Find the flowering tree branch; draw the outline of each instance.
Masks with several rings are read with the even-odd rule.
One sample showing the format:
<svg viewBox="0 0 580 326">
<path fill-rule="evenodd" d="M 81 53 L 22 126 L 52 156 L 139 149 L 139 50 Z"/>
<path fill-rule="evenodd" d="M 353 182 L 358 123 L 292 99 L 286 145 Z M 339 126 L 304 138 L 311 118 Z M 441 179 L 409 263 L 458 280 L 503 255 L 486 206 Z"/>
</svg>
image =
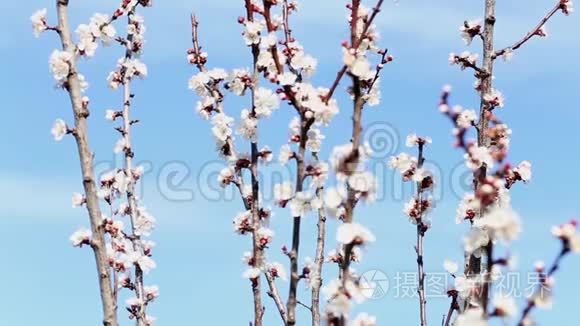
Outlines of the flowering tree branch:
<svg viewBox="0 0 580 326">
<path fill-rule="evenodd" d="M 75 32 L 78 36 L 78 42 L 73 41 L 68 20 L 68 0 L 57 0 L 58 27 L 49 27 L 46 21 L 46 8 L 37 12 L 31 17 L 35 34 L 50 30 L 57 31 L 61 39 L 63 51 L 54 50 L 48 63 L 58 86 L 69 93 L 75 119 L 75 128 L 70 128 L 59 118 L 51 131 L 58 142 L 67 134 L 72 134 L 76 139 L 83 177 L 84 194 L 74 193 L 72 199 L 73 207 L 86 205 L 91 223 L 91 230 L 80 229 L 70 236 L 73 246 L 91 245 L 96 258 L 103 311 L 103 324 L 118 326 L 117 309 L 119 290 L 125 288 L 135 291 L 137 297 L 126 300 L 130 318 L 135 319 L 138 326 L 150 326 L 154 319 L 145 313 L 145 307 L 159 295 L 158 286 L 144 286 L 143 274 L 155 267 L 155 262 L 150 258 L 153 243 L 141 238 L 149 235 L 154 225 L 154 219 L 138 202 L 135 187 L 143 172 L 143 167 L 134 167 L 132 160 L 134 154 L 131 144 L 131 126 L 139 122 L 130 118 L 131 101 L 134 95 L 130 92 L 130 82 L 135 76 L 146 77 L 147 67 L 133 56 L 141 52 L 144 31 L 142 18 L 135 14 L 136 7 L 151 5 L 147 0 L 133 1 L 123 0 L 112 15 L 94 14 L 88 24 L 80 24 Z M 118 39 L 113 23 L 124 14 L 128 17 L 128 35 L 121 44 L 125 49 L 125 55 L 119 62 L 118 69 L 109 75 L 109 85 L 115 90 L 121 83 L 124 87 L 123 100 L 123 109 L 119 111 L 107 110 L 106 119 L 111 120 L 122 119 L 123 125 L 115 128 L 123 137 L 115 144 L 115 152 L 124 154 L 124 165 L 122 169 L 115 169 L 101 176 L 99 188 L 94 180 L 93 160 L 94 156 L 89 149 L 87 126 L 90 99 L 82 94 L 89 85 L 76 66 L 77 58 L 92 58 L 95 54 L 99 43 L 108 44 Z M 126 232 L 122 221 L 116 218 L 127 215 L 131 217 L 131 232 Z M 100 209 L 100 198 L 109 206 L 110 217 L 103 214 Z M 113 207 L 114 200 L 124 198 L 128 201 Z M 130 273 L 135 270 L 134 281 Z"/>
<path fill-rule="evenodd" d="M 102 215 L 94 179 L 93 160 L 93 154 L 89 146 L 87 119 L 89 115 L 88 103 L 83 100 L 81 85 L 76 64 L 76 47 L 72 38 L 68 15 L 68 0 L 56 0 L 56 7 L 58 18 L 58 33 L 60 37 L 63 52 L 62 56 L 68 58 L 65 64 L 69 67 L 63 76 L 65 80 L 63 86 L 68 91 L 75 121 L 73 134 L 76 140 L 80 161 L 86 205 L 89 216 L 91 228 L 91 236 L 90 245 L 93 250 L 95 258 L 99 283 L 101 301 L 103 312 L 103 324 L 107 326 L 117 326 L 117 309 L 111 283 L 111 275 L 108 265 L 104 229 L 102 223 Z"/>
<path fill-rule="evenodd" d="M 374 240 L 374 235 L 360 224 L 354 222 L 354 208 L 360 201 L 371 202 L 375 200 L 376 180 L 370 172 L 364 171 L 364 164 L 371 151 L 367 144 L 363 144 L 361 139 L 363 107 L 367 104 L 371 106 L 379 104 L 380 96 L 378 74 L 385 62 L 385 51 L 374 45 L 378 35 L 372 23 L 382 1 L 372 11 L 363 6 L 359 0 L 354 0 L 346 7 L 351 11 L 349 19 L 350 27 L 350 41 L 343 44 L 345 71 L 350 76 L 352 83 L 348 90 L 353 100 L 352 127 L 351 143 L 334 148 L 331 159 L 332 166 L 336 172 L 338 180 L 345 183 L 327 190 L 325 197 L 325 205 L 328 211 L 341 219 L 344 223 L 340 225 L 337 231 L 337 239 L 341 247 L 340 252 L 333 252 L 328 260 L 339 264 L 339 279 L 333 281 L 327 285 L 329 301 L 326 308 L 326 318 L 329 325 L 347 325 L 350 302 L 351 298 L 360 303 L 362 300 L 360 292 L 364 282 L 351 271 L 350 267 L 351 261 L 358 261 L 360 257 L 359 247 Z M 376 323 L 375 318 L 362 312 L 352 323 L 357 324 Z M 373 52 L 381 55 L 381 61 L 373 70 L 366 54 Z M 332 88 L 336 88 L 338 81 L 334 81 Z"/>
<path fill-rule="evenodd" d="M 135 63 L 135 55 L 141 51 L 142 43 L 138 36 L 142 33 L 143 28 L 141 19 L 136 14 L 136 7 L 134 7 L 127 13 L 127 19 L 128 23 L 127 28 L 128 32 L 124 59 L 126 64 L 120 70 L 123 87 L 123 110 L 121 115 L 123 123 L 122 132 L 124 146 L 123 151 L 125 159 L 124 163 L 125 175 L 130 176 L 135 175 L 134 170 L 133 161 L 134 153 L 131 140 L 131 128 L 135 120 L 132 120 L 130 115 L 132 101 L 135 95 L 131 92 L 131 83 L 134 76 L 138 76 L 144 72 L 140 71 L 134 72 L 128 63 L 132 62 Z M 142 255 L 146 254 L 141 242 L 142 223 L 149 223 L 143 211 L 138 205 L 135 190 L 135 178 L 131 177 L 127 181 L 126 198 L 128 205 L 127 215 L 129 215 L 131 224 L 131 234 L 130 238 L 135 251 Z M 133 314 L 137 322 L 138 326 L 149 324 L 146 313 L 146 307 L 149 300 L 146 297 L 143 276 L 143 269 L 139 264 L 135 264 L 135 287 L 136 301 L 138 305 Z"/>
<path fill-rule="evenodd" d="M 251 180 L 252 198 L 250 210 L 252 217 L 252 225 L 253 229 L 252 233 L 253 243 L 253 257 L 257 266 L 263 266 L 262 250 L 263 246 L 260 242 L 260 237 L 257 231 L 260 227 L 259 204 L 258 157 L 258 149 L 257 140 L 253 139 L 251 142 L 251 151 L 250 155 L 251 161 L 250 166 Z M 251 104 L 250 116 L 256 116 L 256 89 L 258 85 L 259 77 L 259 73 L 257 63 L 260 50 L 258 44 L 251 44 L 251 49 L 253 66 L 252 85 L 250 88 Z M 252 286 L 254 297 L 254 326 L 262 326 L 263 308 L 261 298 L 260 277 L 253 280 Z M 251 0 L 245 0 L 246 12 L 246 18 L 248 22 L 254 23 L 254 9 Z"/>
<path fill-rule="evenodd" d="M 466 252 L 465 275 L 477 284 L 478 291 L 468 291 L 462 310 L 479 304 L 486 319 L 490 316 L 488 309 L 492 287 L 492 270 L 497 269 L 496 262 L 502 261 L 494 258 L 494 241 L 498 235 L 495 229 L 498 225 L 491 226 L 493 218 L 499 218 L 498 208 L 509 206 L 504 198 L 509 198 L 506 193 L 516 181 L 528 181 L 531 176 L 531 163 L 524 161 L 514 169 L 507 163 L 491 175 L 489 170 L 493 167 L 494 161 L 501 164 L 507 155 L 510 130 L 493 113 L 494 109 L 504 107 L 502 94 L 493 87 L 494 60 L 500 55 L 509 60 L 514 52 L 535 35 L 545 36 L 544 25 L 560 9 L 566 14 L 572 11 L 570 0 L 559 0 L 555 7 L 543 18 L 537 26 L 522 39 L 510 47 L 498 51 L 494 50 L 494 28 L 496 20 L 495 10 L 496 0 L 485 0 L 483 26 L 479 21 L 465 22 L 461 29 L 461 34 L 468 46 L 475 37 L 482 38 L 483 56 L 481 65 L 477 64 L 478 55 L 466 51 L 460 55 L 450 54 L 450 63 L 459 65 L 461 69 L 471 68 L 476 71 L 476 88 L 480 97 L 480 105 L 479 112 L 457 108 L 452 111 L 447 104 L 449 89 L 444 91 L 440 107 L 442 112 L 451 119 L 455 126 L 454 133 L 457 139 L 456 145 L 464 149 L 468 167 L 473 170 L 474 194 L 467 194 L 458 210 L 458 223 L 467 218 L 474 227 L 466 239 Z M 505 226 L 512 225 L 512 233 L 517 230 L 517 222 L 508 217 L 514 213 L 503 212 Z M 477 132 L 477 144 L 464 139 L 471 127 Z M 485 271 L 482 267 L 482 257 L 486 260 Z M 476 311 L 468 314 L 478 315 Z M 502 179 L 504 184 L 500 185 Z"/>
<path fill-rule="evenodd" d="M 426 308 L 425 285 L 424 258 L 424 252 L 423 245 L 425 233 L 429 227 L 427 223 L 423 220 L 423 210 L 425 209 L 423 203 L 423 196 L 425 179 L 417 181 L 417 198 L 419 214 L 417 221 L 417 242 L 416 247 L 418 278 L 418 289 L 420 308 L 420 315 L 421 325 L 426 325 L 427 321 Z M 418 147 L 418 160 L 417 169 L 422 169 L 424 163 L 423 150 L 425 142 L 421 140 L 417 141 Z M 430 183 L 427 187 L 431 187 Z"/>
<path fill-rule="evenodd" d="M 320 311 L 320 292 L 322 284 L 322 270 L 324 262 L 324 256 L 326 232 L 326 214 L 324 208 L 320 207 L 318 210 L 317 235 L 315 257 L 313 270 L 309 270 L 311 280 L 310 284 L 312 288 L 311 308 L 310 309 L 312 316 L 312 326 L 319 326 L 321 318 Z M 323 191 L 324 189 L 323 185 L 319 185 L 316 190 L 316 196 L 318 200 L 323 201 Z M 313 155 L 318 162 L 318 157 L 314 152 Z"/>
</svg>

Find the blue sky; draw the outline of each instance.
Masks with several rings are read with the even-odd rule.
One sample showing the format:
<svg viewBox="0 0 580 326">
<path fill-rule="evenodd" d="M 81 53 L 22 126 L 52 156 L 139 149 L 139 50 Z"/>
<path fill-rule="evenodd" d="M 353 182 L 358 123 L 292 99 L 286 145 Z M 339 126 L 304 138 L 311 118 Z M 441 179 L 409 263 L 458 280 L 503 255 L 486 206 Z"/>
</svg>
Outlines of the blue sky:
<svg viewBox="0 0 580 326">
<path fill-rule="evenodd" d="M 196 96 L 187 89 L 187 81 L 194 71 L 185 61 L 185 51 L 190 45 L 189 13 L 194 10 L 200 19 L 203 44 L 210 55 L 210 65 L 228 68 L 248 66 L 250 56 L 241 39 L 236 17 L 243 13 L 242 1 L 190 1 L 155 1 L 155 6 L 144 12 L 148 29 L 144 60 L 149 66 L 149 77 L 136 85 L 135 114 L 142 122 L 135 129 L 135 158 L 151 167 L 143 182 L 145 204 L 158 219 L 156 258 L 159 266 L 147 278 L 161 287 L 161 298 L 150 308 L 160 325 L 195 324 L 244 324 L 251 319 L 251 294 L 248 282 L 242 279 L 241 255 L 249 246 L 249 240 L 232 234 L 231 218 L 242 209 L 239 198 L 215 189 L 214 174 L 221 167 L 207 123 L 194 114 Z M 59 44 L 55 35 L 45 34 L 39 40 L 33 37 L 28 17 L 38 8 L 49 7 L 49 21 L 55 21 L 53 1 L 28 0 L 20 2 L 2 1 L 0 5 L 3 66 L 2 92 L 4 121 L 0 146 L 0 252 L 4 261 L 0 276 L 3 281 L 0 321 L 1 325 L 35 325 L 42 322 L 63 325 L 98 325 L 100 308 L 91 252 L 70 247 L 68 237 L 77 227 L 87 225 L 86 211 L 70 208 L 70 194 L 81 189 L 78 162 L 72 138 L 55 144 L 49 132 L 55 118 L 72 119 L 66 94 L 52 88 L 53 81 L 47 67 L 48 55 Z M 580 39 L 571 32 L 580 29 L 579 17 L 558 15 L 548 24 L 549 38 L 531 41 L 509 64 L 497 62 L 496 85 L 506 96 L 506 106 L 498 113 L 513 130 L 511 161 L 531 160 L 535 171 L 532 183 L 512 190 L 513 204 L 524 220 L 524 232 L 511 251 L 519 257 L 519 268 L 525 274 L 537 259 L 551 260 L 560 245 L 550 237 L 549 227 L 579 215 L 577 163 L 579 159 L 577 126 L 580 121 L 579 62 Z M 385 69 L 382 85 L 383 99 L 382 106 L 365 110 L 364 121 L 368 126 L 393 126 L 387 152 L 403 151 L 404 135 L 413 132 L 432 136 L 433 144 L 426 153 L 433 165 L 442 172 L 439 182 L 442 196 L 432 216 L 434 226 L 426 238 L 426 271 L 439 272 L 444 258 L 462 259 L 460 238 L 465 229 L 453 223 L 459 193 L 466 190 L 462 177 L 461 153 L 451 147 L 450 124 L 435 108 L 441 86 L 446 83 L 454 85 L 453 102 L 475 108 L 478 98 L 471 88 L 474 77 L 447 64 L 447 54 L 465 49 L 457 30 L 463 20 L 481 17 L 482 1 L 426 0 L 387 1 L 378 21 L 383 43 L 397 59 Z M 374 205 L 360 208 L 356 218 L 373 230 L 379 240 L 368 248 L 363 263 L 355 267 L 360 271 L 381 270 L 394 284 L 397 273 L 415 271 L 413 245 L 414 231 L 400 211 L 410 192 L 384 165 L 385 159 L 379 156 L 372 162 L 379 173 L 384 196 Z M 293 19 L 295 33 L 308 52 L 319 58 L 319 68 L 313 80 L 319 85 L 329 85 L 341 61 L 340 43 L 346 36 L 344 1 L 303 1 L 301 14 Z M 106 109 L 120 105 L 122 95 L 107 89 L 105 79 L 120 55 L 119 47 L 101 48 L 95 58 L 80 67 L 91 84 L 88 94 L 92 98 L 91 141 L 101 172 L 116 161 L 111 149 L 117 136 L 103 116 Z M 514 0 L 497 4 L 497 47 L 503 47 L 520 37 L 553 5 L 554 0 Z M 579 257 L 569 257 L 558 275 L 554 310 L 534 314 L 542 325 L 569 324 L 577 306 Z M 417 319 L 415 298 L 397 298 L 393 288 L 385 297 L 370 301 L 360 308 L 377 316 L 380 324 L 416 325 Z M 329 130 L 321 157 L 325 157 L 332 145 L 348 142 L 350 107 L 346 96 L 340 95 L 341 112 Z M 284 106 L 263 127 L 262 136 L 274 150 L 286 141 L 285 126 L 294 112 Z M 112 0 L 87 2 L 70 0 L 73 25 L 87 21 L 93 12 L 109 12 L 118 2 Z M 277 249 L 290 242 L 290 219 L 287 211 L 277 211 L 272 223 L 277 235 L 268 256 L 286 263 Z M 315 218 L 308 215 L 303 231 L 302 257 L 314 255 Z M 427 298 L 430 323 L 439 323 L 448 303 L 446 298 Z M 266 296 L 266 325 L 278 325 L 275 308 Z M 247 103 L 238 99 L 228 102 L 227 110 L 235 116 Z M 329 248 L 334 242 L 335 221 L 329 221 Z M 309 291 L 301 286 L 298 297 L 307 302 Z M 300 324 L 307 322 L 307 310 L 299 309 Z M 291 170 L 277 169 L 277 175 L 291 175 Z M 280 287 L 285 298 L 286 286 Z"/>
</svg>

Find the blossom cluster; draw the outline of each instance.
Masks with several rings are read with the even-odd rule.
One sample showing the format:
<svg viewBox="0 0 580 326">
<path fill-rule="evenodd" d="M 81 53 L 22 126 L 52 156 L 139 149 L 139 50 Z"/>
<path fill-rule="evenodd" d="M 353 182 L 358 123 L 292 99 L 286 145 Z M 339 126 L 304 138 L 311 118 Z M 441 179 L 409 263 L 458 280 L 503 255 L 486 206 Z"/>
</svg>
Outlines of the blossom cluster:
<svg viewBox="0 0 580 326">
<path fill-rule="evenodd" d="M 430 226 L 430 221 L 426 218 L 426 214 L 431 210 L 434 204 L 433 200 L 430 196 L 426 197 L 426 193 L 432 189 L 434 185 L 434 179 L 431 172 L 423 167 L 424 159 L 423 154 L 424 146 L 432 142 L 431 138 L 427 137 L 422 137 L 412 134 L 407 137 L 406 144 L 409 147 L 418 147 L 419 157 L 414 157 L 404 152 L 392 157 L 389 162 L 389 166 L 402 174 L 403 181 L 413 181 L 417 186 L 417 194 L 405 205 L 404 212 L 408 217 L 411 223 L 416 225 L 419 224 L 424 228 L 424 233 Z"/>
</svg>

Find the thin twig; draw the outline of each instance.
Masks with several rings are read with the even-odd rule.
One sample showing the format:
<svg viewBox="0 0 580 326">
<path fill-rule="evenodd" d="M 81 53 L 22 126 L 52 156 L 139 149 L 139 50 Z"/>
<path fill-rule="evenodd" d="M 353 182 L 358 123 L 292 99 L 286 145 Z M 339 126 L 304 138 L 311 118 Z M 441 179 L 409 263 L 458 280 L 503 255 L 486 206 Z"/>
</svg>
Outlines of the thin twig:
<svg viewBox="0 0 580 326">
<path fill-rule="evenodd" d="M 495 59 L 500 56 L 501 56 L 510 50 L 517 50 L 535 36 L 541 29 L 558 11 L 562 9 L 562 4 L 561 0 L 556 0 L 557 4 L 547 13 L 533 29 L 524 35 L 521 39 L 516 42 L 511 46 L 507 47 L 495 52 L 492 59 Z"/>
<path fill-rule="evenodd" d="M 569 248 L 564 245 L 562 249 L 559 253 L 552 264 L 545 277 L 546 280 L 551 277 L 559 268 L 563 258 L 570 252 Z M 528 299 L 527 304 L 523 310 L 519 321 L 517 325 L 522 326 L 527 325 L 526 320 L 532 311 L 536 306 L 534 299 Z M 538 290 L 538 291 L 542 291 L 543 284 L 540 284 Z"/>
<path fill-rule="evenodd" d="M 124 167 L 125 173 L 129 178 L 126 193 L 126 197 L 129 208 L 129 214 L 131 225 L 131 241 L 133 245 L 133 249 L 141 255 L 143 251 L 140 245 L 140 237 L 136 231 L 137 227 L 139 211 L 136 200 L 135 187 L 135 180 L 133 176 L 133 160 L 134 154 L 131 143 L 131 120 L 130 114 L 133 95 L 131 92 L 131 80 L 132 76 L 127 76 L 125 68 L 123 75 L 123 109 L 122 113 L 123 125 L 123 136 L 126 148 L 124 152 Z M 144 289 L 143 272 L 139 264 L 135 264 L 135 294 L 140 303 L 139 312 L 135 315 L 137 326 L 146 326 L 146 303 Z M 131 60 L 133 56 L 132 46 L 133 42 L 133 34 L 128 33 L 126 40 L 129 46 L 126 47 L 125 60 Z M 128 26 L 132 24 L 132 18 L 135 13 L 135 7 L 128 13 L 127 22 Z"/>
<path fill-rule="evenodd" d="M 424 250 L 423 246 L 424 238 L 427 227 L 424 223 L 423 218 L 423 190 L 422 181 L 416 182 L 417 190 L 417 199 L 419 207 L 419 215 L 417 219 L 417 224 L 416 228 L 417 232 L 417 242 L 416 247 L 418 278 L 418 288 L 417 290 L 419 298 L 420 321 L 422 326 L 427 325 L 426 307 L 425 284 L 424 259 Z M 425 160 L 423 154 L 424 146 L 424 142 L 420 141 L 418 145 L 418 163 L 417 168 L 421 169 Z"/>
</svg>

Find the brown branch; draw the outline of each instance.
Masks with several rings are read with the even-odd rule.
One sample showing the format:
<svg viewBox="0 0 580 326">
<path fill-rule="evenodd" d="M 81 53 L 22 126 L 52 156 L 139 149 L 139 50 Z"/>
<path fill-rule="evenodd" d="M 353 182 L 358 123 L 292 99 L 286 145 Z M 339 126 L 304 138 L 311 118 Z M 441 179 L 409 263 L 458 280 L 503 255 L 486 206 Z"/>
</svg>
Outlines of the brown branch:
<svg viewBox="0 0 580 326">
<path fill-rule="evenodd" d="M 271 19 L 271 12 L 272 2 L 267 0 L 263 0 L 264 11 L 263 15 L 266 22 L 266 25 L 268 32 L 274 32 L 275 30 L 274 26 Z M 277 73 L 279 74 L 283 73 L 283 65 L 281 64 L 277 48 L 277 44 L 276 44 L 269 48 L 269 52 L 270 51 L 276 66 Z"/>
<path fill-rule="evenodd" d="M 192 63 L 196 65 L 200 71 L 206 71 L 204 66 L 206 59 L 201 56 L 201 47 L 199 43 L 198 31 L 198 27 L 199 23 L 196 18 L 195 14 L 191 13 L 191 18 L 192 34 L 192 38 L 193 50 L 192 48 L 193 61 Z"/>
<path fill-rule="evenodd" d="M 295 313 L 297 301 L 297 289 L 300 276 L 298 273 L 298 260 L 300 241 L 301 216 L 293 216 L 292 243 L 292 247 L 289 253 L 290 263 L 290 280 L 289 293 L 287 303 L 287 308 L 288 316 L 287 325 L 294 325 L 296 322 L 296 318 Z M 305 118 L 304 114 L 301 114 L 301 134 L 299 146 L 299 151 L 295 158 L 297 163 L 295 194 L 303 190 L 303 184 L 305 176 L 305 159 L 307 135 L 308 131 L 314 122 L 314 118 L 308 119 Z"/>
<path fill-rule="evenodd" d="M 484 76 L 480 76 L 480 104 L 479 121 L 476 127 L 478 135 L 478 145 L 488 147 L 490 140 L 487 132 L 489 121 L 489 115 L 490 107 L 484 97 L 493 90 L 493 78 L 490 77 L 493 75 L 494 33 L 494 29 L 496 20 L 495 13 L 496 0 L 485 0 L 484 26 L 484 30 L 482 34 L 483 44 L 483 58 L 482 69 L 488 74 Z M 472 255 L 466 255 L 466 266 L 465 273 L 467 276 L 481 273 L 481 257 L 476 257 Z M 485 288 L 481 293 L 485 295 L 477 298 L 480 302 L 485 311 L 488 306 L 491 282 L 491 273 L 485 273 L 486 280 L 483 285 Z M 479 180 L 487 175 L 487 169 L 485 163 L 480 169 L 474 172 L 474 188 L 476 192 L 480 185 Z M 493 244 L 490 242 L 486 247 L 486 253 L 492 253 Z M 491 261 L 491 257 L 486 257 Z"/>
<path fill-rule="evenodd" d="M 297 303 L 307 309 L 312 312 L 312 307 L 309 306 L 305 304 L 300 301 L 297 301 Z"/>
<path fill-rule="evenodd" d="M 347 66 L 343 65 L 341 69 L 337 72 L 337 75 L 330 88 L 328 93 L 324 99 L 326 104 L 331 99 L 339 84 L 342 78 L 343 77 L 347 70 Z"/>
<path fill-rule="evenodd" d="M 486 78 L 490 75 L 489 74 L 486 70 L 481 68 L 477 66 L 477 64 L 468 60 L 467 58 L 463 58 L 458 55 L 455 55 L 455 59 L 461 66 L 466 68 L 470 68 L 476 71 L 478 77 L 481 78 Z"/>
<path fill-rule="evenodd" d="M 443 325 L 445 326 L 449 326 L 450 324 L 453 313 L 456 310 L 458 310 L 457 297 L 457 293 L 455 293 L 450 296 L 452 296 L 452 300 L 449 307 L 448 311 L 446 315 L 445 320 Z"/>
<path fill-rule="evenodd" d="M 258 145 L 256 141 L 252 141 L 251 146 L 251 174 L 252 200 L 251 205 L 252 223 L 253 255 L 256 267 L 260 268 L 263 264 L 263 259 L 261 246 L 257 235 L 257 231 L 260 227 L 259 204 L 258 154 Z M 264 309 L 263 308 L 261 294 L 261 283 L 259 277 L 255 279 L 252 286 L 254 301 L 254 326 L 262 326 Z M 251 88 L 251 114 L 255 117 L 255 91 L 259 78 L 259 74 L 257 64 L 259 52 L 259 46 L 254 43 L 251 47 L 253 66 L 253 84 Z M 247 21 L 254 21 L 254 15 L 253 6 L 250 0 L 245 0 L 246 15 Z"/>
<path fill-rule="evenodd" d="M 74 54 L 76 46 L 72 39 L 68 15 L 68 0 L 56 0 L 56 6 L 58 21 L 58 27 L 62 48 L 73 55 L 70 61 L 70 72 L 67 77 L 66 86 L 74 115 L 75 129 L 74 135 L 77 145 L 79 156 L 87 209 L 90 221 L 92 234 L 91 247 L 94 253 L 96 264 L 103 316 L 103 326 L 118 326 L 117 309 L 111 283 L 111 277 L 105 245 L 104 230 L 102 226 L 102 214 L 100 209 L 94 177 L 93 156 L 89 146 L 87 119 L 89 112 L 87 107 L 82 105 L 82 94 L 76 64 L 76 58 Z"/>
<path fill-rule="evenodd" d="M 286 324 L 287 320 L 285 307 L 280 295 L 273 278 L 267 270 L 264 274 L 265 274 L 266 279 L 269 286 L 269 290 L 267 293 L 273 300 L 278 310 L 284 324 Z"/>
<path fill-rule="evenodd" d="M 352 153 L 353 159 L 348 170 L 354 171 L 358 163 L 360 142 L 362 127 L 362 111 L 364 103 L 360 78 L 351 74 L 352 84 L 353 107 L 352 126 Z M 344 246 L 344 260 L 340 267 L 340 274 L 343 284 L 344 289 L 350 276 L 349 267 L 350 269 L 351 256 L 353 248 L 353 244 L 348 244 Z M 356 193 L 351 187 L 347 186 L 347 198 L 345 206 L 345 212 L 344 223 L 352 223 L 353 219 L 354 211 L 357 202 L 356 197 Z M 358 15 L 358 11 L 360 4 L 360 0 L 352 0 L 351 25 L 351 44 L 355 44 L 356 40 L 356 22 Z M 346 325 L 346 321 L 343 315 L 338 322 L 340 326 Z"/>
<path fill-rule="evenodd" d="M 324 260 L 324 254 L 326 226 L 326 217 L 324 209 L 323 207 L 318 210 L 317 237 L 315 259 L 314 263 L 316 271 L 309 276 L 317 278 L 312 287 L 311 310 L 312 318 L 312 326 L 320 326 L 320 292 L 322 284 L 322 271 Z M 316 196 L 320 199 L 322 199 L 323 187 L 319 187 L 316 191 Z"/>
<path fill-rule="evenodd" d="M 493 60 L 510 50 L 517 50 L 535 36 L 541 29 L 558 11 L 562 9 L 562 4 L 561 0 L 557 0 L 557 4 L 542 18 L 538 24 L 521 39 L 516 42 L 511 46 L 507 47 L 495 52 L 493 55 Z"/>
</svg>

